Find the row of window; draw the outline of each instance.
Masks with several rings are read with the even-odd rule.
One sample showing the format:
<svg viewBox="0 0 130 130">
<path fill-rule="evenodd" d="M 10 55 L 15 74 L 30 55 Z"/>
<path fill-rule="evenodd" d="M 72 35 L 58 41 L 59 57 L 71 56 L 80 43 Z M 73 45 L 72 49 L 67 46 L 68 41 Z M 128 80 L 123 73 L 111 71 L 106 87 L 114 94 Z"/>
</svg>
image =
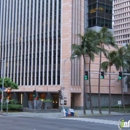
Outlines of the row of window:
<svg viewBox="0 0 130 130">
<path fill-rule="evenodd" d="M 88 5 L 88 7 L 89 13 L 93 13 L 97 11 L 100 11 L 105 13 L 112 14 L 112 6 L 101 3 L 95 3 Z"/>
<path fill-rule="evenodd" d="M 130 16 L 129 18 L 125 18 L 117 20 L 114 20 L 114 24 L 120 24 L 124 22 L 129 22 L 130 20 Z"/>
<path fill-rule="evenodd" d="M 130 40 L 120 40 L 115 42 L 118 44 L 125 44 L 123 43 L 127 44 L 130 43 Z"/>
<path fill-rule="evenodd" d="M 128 7 L 124 7 L 120 9 L 114 10 L 114 14 L 119 13 L 126 12 L 130 11 L 130 6 Z"/>
<path fill-rule="evenodd" d="M 123 24 L 114 26 L 114 29 L 122 29 L 120 28 L 124 29 L 126 27 L 130 27 L 130 23 L 125 23 L 127 24 Z"/>
<path fill-rule="evenodd" d="M 98 18 L 93 18 L 88 20 L 88 27 L 98 26 L 102 27 L 106 26 L 104 27 L 112 28 L 112 20 L 104 19 L 106 18 L 102 18 L 96 17 Z"/>
<path fill-rule="evenodd" d="M 18 83 L 20 83 L 20 81 L 23 82 L 25 81 L 25 85 L 28 85 L 28 84 L 31 85 L 31 79 L 32 79 L 32 85 L 42 85 L 44 83 L 44 85 L 47 85 L 47 77 L 44 77 L 45 78 L 41 77 L 39 78 L 39 77 L 37 77 L 35 78 L 35 77 L 33 77 L 30 79 L 30 78 L 18 78 Z M 57 76 L 57 81 L 56 81 L 56 77 L 54 75 L 52 80 L 52 84 L 56 84 L 56 82 L 57 82 L 57 84 L 60 84 L 60 76 Z M 49 80 L 48 80 L 48 85 L 51 85 L 51 77 L 48 77 Z M 15 82 L 17 79 L 15 78 Z M 35 79 L 37 79 L 35 80 Z M 36 82 L 35 82 L 36 81 Z"/>
<path fill-rule="evenodd" d="M 124 0 L 114 0 L 114 8 L 117 9 L 115 8 L 125 7 L 129 5 L 130 5 L 130 1 L 124 2 Z"/>
<path fill-rule="evenodd" d="M 107 5 L 112 5 L 112 0 L 87 0 L 89 5 L 90 4 L 97 2 L 101 3 L 105 3 Z"/>
<path fill-rule="evenodd" d="M 126 33 L 130 32 L 130 28 L 126 28 L 128 29 L 117 30 L 119 31 L 114 31 L 115 36 L 117 34 Z"/>
<path fill-rule="evenodd" d="M 126 35 L 115 36 L 115 39 L 118 40 L 119 39 L 130 38 L 130 34 L 124 34 Z"/>
<path fill-rule="evenodd" d="M 130 12 L 125 12 L 127 13 L 117 14 L 119 15 L 114 15 L 114 19 L 121 19 L 125 17 L 129 17 L 130 16 Z"/>
</svg>

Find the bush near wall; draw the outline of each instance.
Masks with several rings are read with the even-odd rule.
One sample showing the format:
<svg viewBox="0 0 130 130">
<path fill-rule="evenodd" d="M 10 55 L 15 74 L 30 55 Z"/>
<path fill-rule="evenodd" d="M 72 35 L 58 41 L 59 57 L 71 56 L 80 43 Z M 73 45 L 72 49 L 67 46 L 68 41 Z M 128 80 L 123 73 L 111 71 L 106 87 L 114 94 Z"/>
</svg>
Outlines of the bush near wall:
<svg viewBox="0 0 130 130">
<path fill-rule="evenodd" d="M 8 104 L 8 110 L 11 111 L 23 111 L 23 106 L 18 104 Z M 3 110 L 6 110 L 6 105 L 3 105 Z"/>
<path fill-rule="evenodd" d="M 23 106 L 21 104 L 20 105 L 18 101 L 14 100 L 9 100 L 8 107 L 8 111 L 23 111 Z M 7 106 L 6 101 L 5 99 L 3 105 L 3 110 L 6 111 Z M 0 107 L 1 109 L 1 104 Z"/>
</svg>

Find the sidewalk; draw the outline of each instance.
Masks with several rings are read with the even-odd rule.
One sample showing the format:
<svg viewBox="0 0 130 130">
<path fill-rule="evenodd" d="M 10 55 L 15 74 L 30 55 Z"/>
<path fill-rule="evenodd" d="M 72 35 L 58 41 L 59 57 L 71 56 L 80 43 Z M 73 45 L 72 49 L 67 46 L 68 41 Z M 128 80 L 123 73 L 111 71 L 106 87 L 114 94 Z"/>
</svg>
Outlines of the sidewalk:
<svg viewBox="0 0 130 130">
<path fill-rule="evenodd" d="M 8 115 L 5 111 L 2 115 L 0 115 L 0 117 L 2 116 L 15 117 L 33 117 L 48 118 L 62 118 L 64 117 L 62 112 L 55 112 L 45 113 L 41 113 L 37 112 L 39 113 L 35 112 L 36 113 L 32 112 L 9 112 Z M 111 112 L 111 115 L 108 114 L 108 111 L 102 111 L 102 114 L 98 114 L 100 113 L 96 110 L 94 110 L 94 115 L 93 113 L 92 115 L 90 110 L 86 110 L 86 115 L 83 114 L 83 110 L 75 110 L 75 115 L 77 115 L 73 118 L 79 117 L 77 118 L 81 117 L 85 117 L 96 116 L 104 116 L 108 115 L 106 116 L 110 115 L 108 116 L 115 115 L 129 115 L 129 113 L 123 113 L 115 112 Z"/>
</svg>

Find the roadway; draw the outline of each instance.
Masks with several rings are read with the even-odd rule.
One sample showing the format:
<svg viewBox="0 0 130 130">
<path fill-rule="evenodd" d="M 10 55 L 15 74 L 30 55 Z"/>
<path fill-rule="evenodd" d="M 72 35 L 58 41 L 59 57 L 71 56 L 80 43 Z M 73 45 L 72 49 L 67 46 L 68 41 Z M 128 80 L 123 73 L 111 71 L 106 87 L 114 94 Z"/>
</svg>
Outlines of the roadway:
<svg viewBox="0 0 130 130">
<path fill-rule="evenodd" d="M 127 122 L 130 118 L 130 116 L 128 115 L 119 115 L 121 116 L 114 115 L 116 116 L 104 116 L 86 117 L 76 117 L 70 118 L 72 117 L 64 118 L 58 118 L 34 117 L 20 117 L 0 116 L 0 130 L 118 130 L 118 123 L 117 125 L 118 120 L 122 118 L 126 120 Z"/>
</svg>

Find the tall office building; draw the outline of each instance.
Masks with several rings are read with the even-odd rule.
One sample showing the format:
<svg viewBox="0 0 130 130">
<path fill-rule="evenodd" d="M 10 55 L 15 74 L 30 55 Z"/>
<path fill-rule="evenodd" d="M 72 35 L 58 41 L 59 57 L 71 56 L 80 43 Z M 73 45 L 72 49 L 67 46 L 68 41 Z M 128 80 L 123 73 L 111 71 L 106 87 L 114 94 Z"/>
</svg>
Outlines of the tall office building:
<svg viewBox="0 0 130 130">
<path fill-rule="evenodd" d="M 15 98 L 17 99 L 26 106 L 28 100 L 32 101 L 33 99 L 32 93 L 35 88 L 38 93 L 39 98 L 43 99 L 47 98 L 46 95 L 49 91 L 51 94 L 51 99 L 53 99 L 55 106 L 59 106 L 59 102 L 58 91 L 61 87 L 65 87 L 64 93 L 66 106 L 70 106 L 71 91 L 75 93 L 75 89 L 70 84 L 77 85 L 76 92 L 81 93 L 80 78 L 80 66 L 79 60 L 71 62 L 69 58 L 70 58 L 71 54 L 71 44 L 75 43 L 79 44 L 79 39 L 76 35 L 79 33 L 83 34 L 84 30 L 84 7 L 84 1 L 80 0 L 24 0 L 0 0 L 0 58 L 5 60 L 5 67 L 4 72 L 5 76 L 10 78 L 19 85 L 19 90 L 12 90 L 12 94 L 10 98 Z M 64 86 L 62 85 L 64 81 Z"/>
<path fill-rule="evenodd" d="M 114 0 L 114 34 L 116 41 L 117 44 L 123 44 L 130 43 L 130 1 L 128 0 Z"/>
<path fill-rule="evenodd" d="M 19 100 L 23 106 L 28 106 L 28 101 L 33 101 L 33 90 L 36 90 L 37 96 L 41 99 L 49 99 L 53 100 L 53 106 L 50 102 L 49 108 L 58 108 L 61 104 L 58 95 L 58 90 L 62 89 L 64 93 L 64 103 L 65 107 L 69 107 L 82 108 L 83 104 L 83 83 L 84 79 L 83 64 L 82 58 L 76 58 L 71 61 L 70 59 L 71 53 L 71 46 L 73 43 L 80 44 L 80 40 L 77 36 L 77 34 L 83 34 L 87 28 L 91 28 L 97 31 L 102 27 L 105 26 L 111 29 L 112 27 L 112 2 L 108 0 L 0 0 L 0 58 L 5 60 L 5 67 L 4 72 L 5 76 L 10 78 L 19 85 L 19 90 L 12 90 L 10 97 L 11 98 Z M 91 74 L 92 86 L 93 101 L 94 106 L 97 106 L 98 84 L 98 74 Z M 101 81 L 101 90 L 102 98 L 106 98 L 106 95 L 108 95 L 108 77 L 103 81 Z M 113 77 L 112 88 L 113 94 L 119 94 L 121 91 L 114 86 L 120 86 Z M 99 64 L 99 57 L 96 57 L 95 61 L 91 67 L 92 71 L 98 72 Z M 87 97 L 86 101 L 89 107 L 89 92 L 87 82 L 86 84 L 86 89 Z M 108 101 L 103 101 L 101 105 L 107 105 Z"/>
</svg>

